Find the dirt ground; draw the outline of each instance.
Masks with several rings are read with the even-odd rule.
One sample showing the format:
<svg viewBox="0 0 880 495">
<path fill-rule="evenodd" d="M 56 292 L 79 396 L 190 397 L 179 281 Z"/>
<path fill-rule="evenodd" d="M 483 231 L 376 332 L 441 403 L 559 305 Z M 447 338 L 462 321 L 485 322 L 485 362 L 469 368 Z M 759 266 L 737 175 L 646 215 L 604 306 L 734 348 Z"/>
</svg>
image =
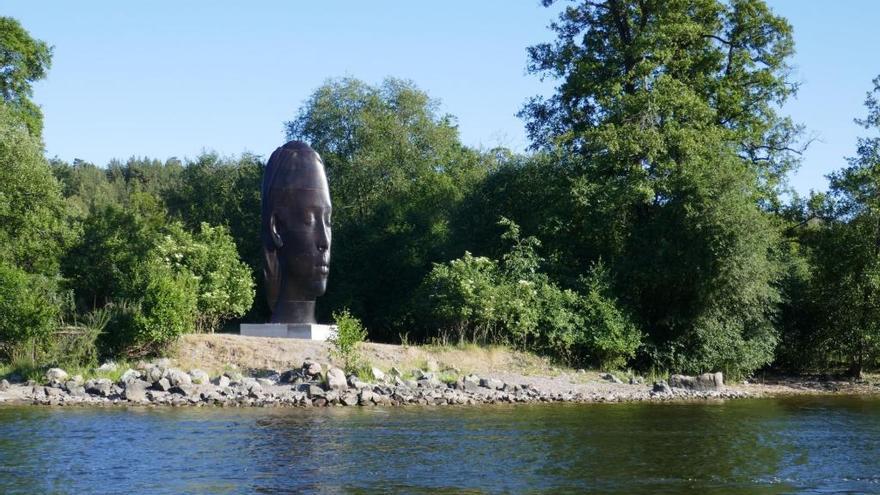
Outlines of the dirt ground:
<svg viewBox="0 0 880 495">
<path fill-rule="evenodd" d="M 250 337 L 228 334 L 191 334 L 183 337 L 174 350 L 174 356 L 179 366 L 185 369 L 197 367 L 210 373 L 222 371 L 231 364 L 243 369 L 262 370 L 270 369 L 283 370 L 299 367 L 305 359 L 310 359 L 337 364 L 331 357 L 329 343 L 295 339 Z M 561 370 L 544 358 L 499 347 L 476 347 L 405 346 L 371 343 L 364 343 L 362 347 L 362 354 L 370 364 L 386 371 L 393 366 L 403 371 L 415 368 L 424 368 L 429 360 L 433 360 L 441 371 L 448 369 L 463 374 L 473 373 L 480 375 L 511 372 L 526 375 L 539 375 L 558 374 Z"/>
<path fill-rule="evenodd" d="M 630 385 L 626 373 L 615 374 L 625 383 L 612 383 L 602 378 L 602 373 L 594 370 L 576 370 L 556 364 L 545 358 L 500 347 L 405 346 L 367 343 L 362 346 L 362 353 L 369 363 L 385 371 L 395 367 L 404 372 L 417 368 L 424 369 L 434 363 L 439 371 L 457 375 L 474 374 L 484 378 L 495 378 L 508 383 L 529 384 L 540 389 L 561 393 L 582 393 L 625 400 L 648 394 L 652 386 L 651 381 Z M 306 358 L 332 364 L 328 343 L 291 339 L 248 337 L 226 334 L 200 334 L 184 336 L 176 348 L 174 358 L 182 369 L 200 368 L 212 374 L 218 373 L 233 365 L 244 371 L 276 370 L 280 371 L 299 367 Z M 828 377 L 758 377 L 745 383 L 727 384 L 727 389 L 740 394 L 757 397 L 811 394 L 880 394 L 880 375 L 870 375 L 859 381 L 839 380 Z"/>
</svg>

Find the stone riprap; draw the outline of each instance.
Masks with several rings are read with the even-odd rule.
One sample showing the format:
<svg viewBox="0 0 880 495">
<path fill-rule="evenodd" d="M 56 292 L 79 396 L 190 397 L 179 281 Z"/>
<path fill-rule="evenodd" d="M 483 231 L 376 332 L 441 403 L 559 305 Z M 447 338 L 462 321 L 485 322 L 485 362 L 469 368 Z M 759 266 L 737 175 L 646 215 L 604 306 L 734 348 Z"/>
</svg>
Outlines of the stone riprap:
<svg viewBox="0 0 880 495">
<path fill-rule="evenodd" d="M 72 379 L 54 369 L 47 378 L 47 386 L 33 383 L 3 385 L 0 389 L 0 400 L 52 405 L 70 405 L 139 404 L 144 405 L 262 407 L 285 406 L 313 407 L 336 406 L 470 405 L 503 403 L 660 401 L 698 399 L 721 399 L 745 397 L 747 393 L 733 389 L 697 390 L 672 386 L 664 382 L 657 382 L 650 386 L 622 385 L 613 391 L 589 392 L 541 390 L 534 385 L 513 383 L 474 375 L 461 376 L 454 380 L 441 381 L 436 371 L 414 370 L 405 377 L 396 369 L 388 373 L 371 372 L 373 382 L 366 382 L 354 375 L 348 376 L 340 369 L 309 360 L 298 369 L 265 372 L 257 377 L 245 376 L 237 370 L 230 370 L 209 380 L 207 374 L 200 370 L 184 371 L 173 367 L 164 360 L 125 371 L 117 383 L 105 378 L 84 381 L 78 376 Z"/>
</svg>

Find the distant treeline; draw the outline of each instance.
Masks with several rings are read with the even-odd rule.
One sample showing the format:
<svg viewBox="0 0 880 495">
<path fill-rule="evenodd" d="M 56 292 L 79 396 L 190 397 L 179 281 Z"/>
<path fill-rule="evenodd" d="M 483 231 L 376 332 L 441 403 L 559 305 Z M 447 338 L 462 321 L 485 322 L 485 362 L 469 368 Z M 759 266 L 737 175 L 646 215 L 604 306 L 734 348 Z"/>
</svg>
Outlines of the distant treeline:
<svg viewBox="0 0 880 495">
<path fill-rule="evenodd" d="M 351 78 L 330 80 L 317 89 L 285 126 L 288 138 L 307 141 L 324 158 L 334 203 L 330 285 L 318 305 L 322 320 L 344 307 L 363 321 L 373 341 L 501 343 L 550 355 L 573 365 L 695 372 L 720 370 L 738 378 L 768 366 L 790 371 L 846 371 L 854 375 L 877 365 L 880 332 L 880 77 L 867 97 L 867 117 L 857 120 L 867 131 L 842 169 L 830 175 L 830 191 L 799 198 L 786 184 L 806 145 L 802 128 L 778 111 L 796 92 L 789 65 L 794 48 L 791 26 L 759 0 L 660 2 L 611 0 L 571 3 L 552 26 L 556 39 L 528 48 L 528 69 L 560 83 L 552 97 L 531 99 L 520 112 L 533 145 L 528 153 L 470 148 L 460 143 L 455 117 L 439 113 L 439 104 L 409 81 L 389 78 L 377 87 Z M 86 337 L 66 341 L 65 349 L 94 348 L 83 356 L 151 353 L 183 332 L 216 330 L 239 321 L 265 321 L 269 313 L 263 298 L 259 236 L 261 156 L 221 157 L 208 152 L 191 160 L 134 158 L 101 166 L 79 161 L 71 163 L 43 158 L 38 108 L 30 102 L 30 82 L 44 76 L 51 53 L 19 66 L 15 57 L 2 57 L 0 129 L 0 336 L 8 359 L 27 355 L 58 360 L 59 328 Z M 29 37 L 14 20 L 3 19 L 2 51 L 29 44 L 38 55 L 46 45 Z"/>
</svg>

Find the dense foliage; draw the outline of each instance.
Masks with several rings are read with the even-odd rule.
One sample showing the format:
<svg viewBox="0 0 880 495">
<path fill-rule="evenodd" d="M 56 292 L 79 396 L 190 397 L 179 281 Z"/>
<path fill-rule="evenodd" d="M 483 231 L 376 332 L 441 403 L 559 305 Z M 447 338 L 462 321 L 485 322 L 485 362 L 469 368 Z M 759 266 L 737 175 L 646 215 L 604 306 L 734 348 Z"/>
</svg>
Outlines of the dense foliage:
<svg viewBox="0 0 880 495">
<path fill-rule="evenodd" d="M 786 191 L 786 178 L 798 163 L 801 128 L 779 111 L 796 90 L 788 65 L 794 49 L 791 27 L 761 0 L 572 0 L 551 27 L 556 39 L 528 48 L 528 71 L 559 82 L 552 96 L 531 99 L 520 112 L 533 145 L 529 153 L 473 149 L 460 143 L 455 117 L 440 113 L 440 104 L 410 81 L 390 78 L 375 86 L 353 78 L 331 79 L 316 89 L 284 126 L 288 138 L 308 141 L 324 158 L 334 206 L 334 239 L 329 290 L 319 303 L 320 319 L 336 319 L 340 327 L 335 347 L 351 372 L 359 370 L 356 346 L 360 340 L 500 343 L 549 355 L 573 365 L 683 372 L 721 371 L 738 378 L 768 366 L 797 371 L 846 371 L 854 375 L 877 366 L 880 355 L 880 136 L 880 78 L 866 100 L 867 116 L 857 121 L 871 134 L 860 139 L 846 167 L 830 176 L 830 191 L 801 198 Z M 43 158 L 39 108 L 30 101 L 32 82 L 43 77 L 51 62 L 51 48 L 28 35 L 15 20 L 1 18 L 0 27 L 0 263 L 0 350 L 4 359 L 23 354 L 95 360 L 93 346 L 101 353 L 138 355 L 153 352 L 185 332 L 222 330 L 227 322 L 266 320 L 259 239 L 260 183 L 265 161 L 259 156 L 222 157 L 209 152 L 187 160 L 135 157 L 101 166 Z"/>
<path fill-rule="evenodd" d="M 462 258 L 435 265 L 424 281 L 420 291 L 425 313 L 439 330 L 442 341 L 475 342 L 500 342 L 557 356 L 573 364 L 591 364 L 607 367 L 620 367 L 632 358 L 641 342 L 639 332 L 609 293 L 607 273 L 600 263 L 584 278 L 582 292 L 561 288 L 540 271 L 541 260 L 535 250 L 541 243 L 534 237 L 520 238 L 519 227 L 506 218 L 499 223 L 508 230 L 501 236 L 512 244 L 510 251 L 504 254 L 500 262 L 484 257 L 475 257 L 466 251 Z"/>
</svg>

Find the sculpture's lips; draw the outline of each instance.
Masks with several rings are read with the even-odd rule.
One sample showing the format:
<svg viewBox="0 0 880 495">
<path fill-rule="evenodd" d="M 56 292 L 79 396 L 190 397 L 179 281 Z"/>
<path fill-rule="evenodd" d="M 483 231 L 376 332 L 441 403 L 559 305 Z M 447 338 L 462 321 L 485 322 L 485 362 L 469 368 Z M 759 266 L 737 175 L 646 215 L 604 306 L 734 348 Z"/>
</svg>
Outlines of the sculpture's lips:
<svg viewBox="0 0 880 495">
<path fill-rule="evenodd" d="M 329 265 L 327 264 L 318 264 L 316 267 L 319 273 L 324 274 L 328 274 L 329 272 Z"/>
</svg>

